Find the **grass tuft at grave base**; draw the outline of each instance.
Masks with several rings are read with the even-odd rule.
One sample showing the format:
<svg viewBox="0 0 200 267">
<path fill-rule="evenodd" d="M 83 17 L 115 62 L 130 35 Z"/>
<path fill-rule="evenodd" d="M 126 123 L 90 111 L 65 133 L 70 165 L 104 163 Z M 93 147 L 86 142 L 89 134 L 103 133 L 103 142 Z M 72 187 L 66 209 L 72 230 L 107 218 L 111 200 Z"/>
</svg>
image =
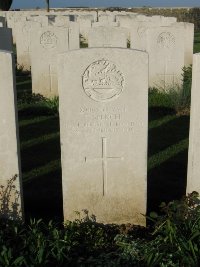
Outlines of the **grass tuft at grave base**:
<svg viewBox="0 0 200 267">
<path fill-rule="evenodd" d="M 160 205 L 162 215 L 152 212 L 148 219 L 152 221 L 151 227 L 146 228 L 138 226 L 128 225 L 106 225 L 97 223 L 94 215 L 90 215 L 87 210 L 83 210 L 84 216 L 77 212 L 77 219 L 73 221 L 68 221 L 63 225 L 59 225 L 52 221 L 46 223 L 42 220 L 31 219 L 28 223 L 24 223 L 6 219 L 0 219 L 0 266 L 9 267 L 49 267 L 84 266 L 119 267 L 123 266 L 142 267 L 150 267 L 154 266 L 167 267 L 185 267 L 194 266 L 198 267 L 200 264 L 200 200 L 197 192 L 194 192 L 178 201 L 173 201 L 168 204 L 164 203 Z"/>
</svg>

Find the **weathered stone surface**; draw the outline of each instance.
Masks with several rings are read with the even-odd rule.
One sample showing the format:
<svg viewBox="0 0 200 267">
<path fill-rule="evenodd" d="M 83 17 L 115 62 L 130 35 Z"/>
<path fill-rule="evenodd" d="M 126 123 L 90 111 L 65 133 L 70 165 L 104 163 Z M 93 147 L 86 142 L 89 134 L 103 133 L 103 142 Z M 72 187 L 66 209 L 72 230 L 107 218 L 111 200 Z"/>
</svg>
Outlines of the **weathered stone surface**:
<svg viewBox="0 0 200 267">
<path fill-rule="evenodd" d="M 192 23 L 179 22 L 174 24 L 173 25 L 173 26 L 182 28 L 184 32 L 184 65 L 187 67 L 191 65 L 192 63 L 193 57 L 193 53 L 194 35 L 194 24 Z"/>
<path fill-rule="evenodd" d="M 68 35 L 69 49 L 71 50 L 75 49 L 79 49 L 80 47 L 80 30 L 79 23 L 73 21 L 69 21 L 69 17 L 65 16 L 56 16 L 55 21 L 55 23 L 51 25 L 57 27 L 69 28 L 68 29 Z"/>
<path fill-rule="evenodd" d="M 191 193 L 192 191 L 196 191 L 200 193 L 200 137 L 199 139 L 200 133 L 200 106 L 199 102 L 200 92 L 200 53 L 196 53 L 198 54 L 194 54 L 193 59 L 192 81 L 191 102 L 190 125 L 189 142 L 188 163 L 187 186 L 187 193 Z"/>
<path fill-rule="evenodd" d="M 4 202 L 5 205 L 1 205 L 0 210 L 0 217 L 19 218 L 22 214 L 23 207 L 22 200 L 21 178 L 20 161 L 20 152 L 19 147 L 17 118 L 16 103 L 16 97 L 13 62 L 12 58 L 12 54 L 10 52 L 0 51 L 0 118 L 0 186 L 4 186 L 0 188 L 2 204 Z M 12 177 L 16 174 L 18 175 L 17 179 L 12 183 Z M 13 184 L 16 188 L 10 188 Z M 8 201 L 8 205 L 6 202 L 3 201 Z M 5 191 L 7 187 L 8 191 Z M 9 190 L 11 191 L 9 196 Z M 8 181 L 10 181 L 10 185 Z"/>
<path fill-rule="evenodd" d="M 94 22 L 94 17 L 91 15 L 80 15 L 79 17 L 78 15 L 77 21 L 79 24 L 80 29 L 80 33 L 83 37 L 86 40 L 84 41 L 88 41 L 88 35 L 90 30 L 92 26 L 92 22 Z"/>
<path fill-rule="evenodd" d="M 127 34 L 126 29 L 124 29 L 120 27 L 94 27 L 89 31 L 88 42 L 88 47 L 116 47 L 127 48 Z"/>
<path fill-rule="evenodd" d="M 36 29 L 31 32 L 31 62 L 32 84 L 32 93 L 38 93 L 44 96 L 49 97 L 58 96 L 57 71 L 57 54 L 59 53 L 68 51 L 69 47 L 69 38 L 68 40 L 69 32 L 69 28 L 61 27 L 52 27 L 44 27 Z"/>
<path fill-rule="evenodd" d="M 31 66 L 30 54 L 31 44 L 31 30 L 33 30 L 35 28 L 41 27 L 41 24 L 38 22 L 28 21 L 24 20 L 26 21 L 18 22 L 18 26 L 16 30 L 15 29 L 16 39 L 17 59 L 17 64 L 25 70 L 29 70 L 30 72 Z"/>
<path fill-rule="evenodd" d="M 147 141 L 148 107 L 148 56 L 145 52 L 119 48 L 89 48 L 69 52 L 59 55 L 58 67 L 59 83 L 59 99 L 62 160 L 62 174 L 64 214 L 65 219 L 73 220 L 76 216 L 74 212 L 86 209 L 97 216 L 98 221 L 106 223 L 131 223 L 145 225 L 145 218 L 142 214 L 146 213 Z"/>
<path fill-rule="evenodd" d="M 161 90 L 167 90 L 170 88 L 177 88 L 182 85 L 182 69 L 184 66 L 184 32 L 182 28 L 169 26 L 170 27 L 159 27 L 149 28 L 147 31 L 147 45 L 146 50 L 149 55 L 149 83 L 150 87 L 156 87 Z"/>
</svg>

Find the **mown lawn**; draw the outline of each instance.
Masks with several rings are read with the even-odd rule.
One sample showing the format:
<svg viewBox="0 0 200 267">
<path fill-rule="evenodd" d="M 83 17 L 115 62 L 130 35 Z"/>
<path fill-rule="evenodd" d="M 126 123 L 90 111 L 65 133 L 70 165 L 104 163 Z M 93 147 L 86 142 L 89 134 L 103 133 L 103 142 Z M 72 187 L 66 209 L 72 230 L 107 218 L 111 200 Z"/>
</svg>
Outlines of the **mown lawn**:
<svg viewBox="0 0 200 267">
<path fill-rule="evenodd" d="M 200 32 L 196 32 L 194 36 L 194 53 L 196 53 L 200 52 Z"/>
</svg>

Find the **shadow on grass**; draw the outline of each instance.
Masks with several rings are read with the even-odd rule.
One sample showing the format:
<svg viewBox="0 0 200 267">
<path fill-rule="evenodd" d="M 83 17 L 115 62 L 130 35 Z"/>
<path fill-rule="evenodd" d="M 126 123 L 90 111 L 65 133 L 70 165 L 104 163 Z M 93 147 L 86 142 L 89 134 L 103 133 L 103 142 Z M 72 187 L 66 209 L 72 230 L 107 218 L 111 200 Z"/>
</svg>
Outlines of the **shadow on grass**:
<svg viewBox="0 0 200 267">
<path fill-rule="evenodd" d="M 176 114 L 175 110 L 169 107 L 164 107 L 157 106 L 153 107 L 149 107 L 149 122 L 153 121 L 154 120 L 158 120 L 162 118 L 164 116 L 170 115 L 174 115 Z"/>
<path fill-rule="evenodd" d="M 19 132 L 21 144 L 21 159 L 24 195 L 25 211 L 25 216 L 27 221 L 30 217 L 38 218 L 42 218 L 47 221 L 52 219 L 59 222 L 63 222 L 62 193 L 61 164 L 60 161 L 61 156 L 60 151 L 59 124 L 59 116 L 45 116 L 45 113 L 41 112 L 41 122 L 38 113 L 38 108 L 36 108 L 37 113 L 31 112 L 31 107 L 28 115 L 26 111 L 19 112 L 20 124 Z"/>
<path fill-rule="evenodd" d="M 22 172 L 29 172 L 34 169 L 39 167 L 44 166 L 53 161 L 60 159 L 60 140 L 59 135 L 51 140 L 45 141 L 36 145 L 36 144 L 21 151 L 22 167 Z"/>
<path fill-rule="evenodd" d="M 43 135 L 59 132 L 59 117 L 57 116 L 46 116 L 46 118 L 48 119 L 35 122 L 32 125 L 31 120 L 32 118 L 33 120 L 36 116 L 32 114 L 31 116 L 30 114 L 30 124 L 20 126 L 20 142 L 22 142 L 30 139 L 42 137 Z M 41 117 L 44 118 L 44 117 L 45 116 Z"/>
<path fill-rule="evenodd" d="M 42 218 L 46 221 L 53 220 L 59 222 L 63 222 L 62 189 L 61 169 L 59 169 L 37 177 L 28 181 L 23 183 L 24 195 L 24 206 L 26 218 L 25 218 L 28 222 L 30 218 L 38 218 L 36 219 Z"/>
<path fill-rule="evenodd" d="M 24 90 L 28 91 L 27 90 L 31 92 L 32 84 L 30 77 L 17 77 L 16 84 L 17 88 L 17 92 L 20 93 L 24 91 Z"/>
<path fill-rule="evenodd" d="M 187 168 L 188 151 L 186 148 L 185 150 L 173 157 L 169 159 L 163 163 L 152 169 L 148 173 L 148 192 L 147 196 L 148 202 L 148 212 L 153 211 L 159 211 L 159 206 L 161 202 L 168 202 L 175 199 L 179 199 L 185 194 L 186 190 Z"/>
<path fill-rule="evenodd" d="M 172 120 L 159 126 L 149 130 L 148 137 L 148 157 L 150 157 L 155 154 L 169 147 L 178 143 L 189 136 L 189 116 L 182 116 L 180 117 L 176 117 Z"/>
<path fill-rule="evenodd" d="M 148 141 L 148 197 L 147 195 L 148 203 L 148 212 L 153 211 L 159 211 L 159 206 L 162 201 L 168 202 L 174 199 L 179 199 L 185 194 L 186 188 L 187 169 L 188 149 L 189 123 L 189 116 L 175 116 L 173 110 L 166 108 L 150 108 L 149 114 L 150 120 L 150 126 L 153 122 L 153 120 L 158 120 L 158 127 L 154 122 L 155 127 L 149 128 Z"/>
</svg>

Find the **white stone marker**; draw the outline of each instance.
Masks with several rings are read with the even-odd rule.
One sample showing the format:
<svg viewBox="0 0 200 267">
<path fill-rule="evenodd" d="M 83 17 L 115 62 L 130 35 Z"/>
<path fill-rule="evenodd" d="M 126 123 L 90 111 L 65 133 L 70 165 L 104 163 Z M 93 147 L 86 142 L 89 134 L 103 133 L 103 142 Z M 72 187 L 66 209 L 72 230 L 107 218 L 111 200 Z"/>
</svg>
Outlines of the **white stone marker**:
<svg viewBox="0 0 200 267">
<path fill-rule="evenodd" d="M 68 45 L 70 50 L 77 49 L 81 48 L 80 47 L 80 37 L 79 39 L 80 32 L 79 23 L 71 21 L 68 21 L 68 17 L 66 16 L 55 17 L 55 22 L 53 26 L 58 27 L 62 27 L 67 28 L 68 32 Z M 64 17 L 66 18 L 61 18 Z"/>
<path fill-rule="evenodd" d="M 0 27 L 0 50 L 13 51 L 12 33 L 12 30 L 8 28 Z"/>
<path fill-rule="evenodd" d="M 115 22 L 115 15 L 111 14 L 101 13 L 103 14 L 99 14 L 98 19 L 99 22 L 106 23 L 110 23 Z"/>
<path fill-rule="evenodd" d="M 44 27 L 36 29 L 31 32 L 31 62 L 32 84 L 32 93 L 40 94 L 46 97 L 53 97 L 58 95 L 57 72 L 57 53 L 65 52 L 69 50 L 69 43 L 68 38 L 69 34 L 69 29 L 62 27 L 52 27 Z"/>
<path fill-rule="evenodd" d="M 190 125 L 189 142 L 188 163 L 187 186 L 187 193 L 191 193 L 192 191 L 196 191 L 200 193 L 200 137 L 200 106 L 199 102 L 200 92 L 200 53 L 198 53 L 193 55 L 193 60 L 192 81 L 191 102 Z"/>
<path fill-rule="evenodd" d="M 60 125 L 61 135 L 62 181 L 63 186 L 64 216 L 65 220 L 73 220 L 76 216 L 74 212 L 86 209 L 91 213 L 97 216 L 97 220 L 104 223 L 131 223 L 145 225 L 145 218 L 142 214 L 146 214 L 147 139 L 148 110 L 148 56 L 146 52 L 120 48 L 89 48 L 72 51 L 59 55 L 58 63 Z"/>
<path fill-rule="evenodd" d="M 88 47 L 116 47 L 127 48 L 127 38 L 128 40 L 126 29 L 124 29 L 120 27 L 94 27 L 89 31 L 88 42 Z"/>
<path fill-rule="evenodd" d="M 191 65 L 192 63 L 193 57 L 193 53 L 194 35 L 194 24 L 192 23 L 179 22 L 172 25 L 178 27 L 183 28 L 184 32 L 184 65 L 187 67 Z"/>
<path fill-rule="evenodd" d="M 146 50 L 149 55 L 149 86 L 158 88 L 165 91 L 172 87 L 175 88 L 182 85 L 182 69 L 184 66 L 184 29 L 177 27 L 172 27 L 156 27 L 147 29 L 147 46 Z"/>
<path fill-rule="evenodd" d="M 31 31 L 32 29 L 40 27 L 42 25 L 38 22 L 32 21 L 21 21 L 23 22 L 18 22 L 18 27 L 15 32 L 16 34 L 16 39 L 17 59 L 17 64 L 21 67 L 26 71 L 26 70 L 30 71 L 31 67 L 30 55 L 31 39 Z"/>
<path fill-rule="evenodd" d="M 82 16 L 78 16 L 77 21 L 79 23 L 80 29 L 80 34 L 81 34 L 87 43 L 88 40 L 88 35 L 90 30 L 92 26 L 92 22 L 94 22 L 94 17 L 91 15 L 80 15 Z"/>
<path fill-rule="evenodd" d="M 1 50 L 0 53 L 0 186 L 4 186 L 3 190 L 5 190 L 8 185 L 8 180 L 14 177 L 13 176 L 17 174 L 18 176 L 14 183 L 15 187 L 11 191 L 11 195 L 7 197 L 4 192 L 4 200 L 8 200 L 9 204 L 7 207 L 9 211 L 6 211 L 6 207 L 1 207 L 0 216 L 12 218 L 16 220 L 18 216 L 21 217 L 23 213 L 21 181 L 20 158 L 20 152 L 19 147 L 17 118 L 16 103 L 16 98 L 13 61 L 12 54 L 11 52 Z M 1 193 L 3 188 L 0 188 Z"/>
</svg>

